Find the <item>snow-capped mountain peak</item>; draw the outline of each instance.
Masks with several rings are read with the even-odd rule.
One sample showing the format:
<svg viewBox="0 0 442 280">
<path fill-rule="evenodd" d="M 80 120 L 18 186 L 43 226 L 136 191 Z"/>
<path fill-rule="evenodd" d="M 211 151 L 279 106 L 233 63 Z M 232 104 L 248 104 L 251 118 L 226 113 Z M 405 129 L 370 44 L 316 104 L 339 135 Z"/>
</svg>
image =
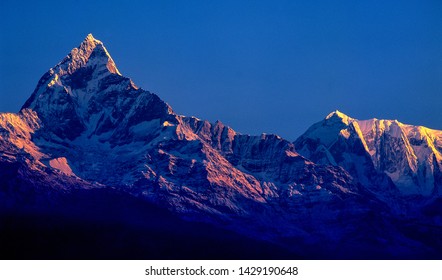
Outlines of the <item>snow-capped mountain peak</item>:
<svg viewBox="0 0 442 280">
<path fill-rule="evenodd" d="M 60 64 L 55 67 L 54 72 L 58 72 L 62 75 L 65 73 L 71 74 L 83 66 L 101 68 L 105 67 L 110 73 L 121 75 L 108 51 L 105 47 L 102 42 L 94 38 L 92 34 L 88 34 L 84 40 L 79 47 L 72 49 L 71 51 Z M 98 70 L 104 70 L 103 68 Z"/>
<path fill-rule="evenodd" d="M 331 113 L 322 121 L 311 126 L 295 143 L 298 152 L 317 163 L 339 165 L 348 170 L 353 169 L 351 173 L 362 181 L 373 177 L 374 171 L 388 175 L 400 191 L 405 195 L 416 194 L 427 196 L 440 192 L 442 188 L 442 182 L 440 174 L 442 167 L 441 144 L 442 132 L 423 127 L 404 124 L 396 120 L 384 120 L 380 119 L 358 120 L 347 116 L 338 111 Z M 379 183 L 373 182 L 374 186 Z"/>
<path fill-rule="evenodd" d="M 100 43 L 102 42 L 98 40 L 93 37 L 92 33 L 89 33 L 86 37 L 84 41 L 91 41 L 100 42 Z"/>
<path fill-rule="evenodd" d="M 326 120 L 336 120 L 341 121 L 346 124 L 350 124 L 349 123 L 354 120 L 345 114 L 337 110 L 334 111 L 327 115 Z"/>
<path fill-rule="evenodd" d="M 195 222 L 209 222 L 257 239 L 269 240 L 302 252 L 311 247 L 314 252 L 325 245 L 324 253 L 334 256 L 344 244 L 352 257 L 358 243 L 362 244 L 361 254 L 368 252 L 364 246 L 382 248 L 399 234 L 391 225 L 411 213 L 415 219 L 421 207 L 410 204 L 410 210 L 402 211 L 402 200 L 416 194 L 440 201 L 442 192 L 442 132 L 419 127 L 404 125 L 396 121 L 373 120 L 359 121 L 336 110 L 312 127 L 294 143 L 272 134 L 253 136 L 241 134 L 219 121 L 213 123 L 195 118 L 177 115 L 170 106 L 156 95 L 135 86 L 129 78 L 121 75 L 103 43 L 89 34 L 79 46 L 75 48 L 59 63 L 44 74 L 34 91 L 19 113 L 0 113 L 0 207 L 35 212 L 48 206 L 52 214 L 54 204 L 76 215 L 90 214 L 83 206 L 90 205 L 100 213 L 97 217 L 106 225 L 111 219 L 98 202 L 109 200 L 112 211 L 143 227 L 152 221 L 131 214 L 151 210 L 144 205 L 152 203 Z M 402 251 L 404 236 L 400 235 L 397 245 L 386 249 L 386 253 Z M 133 211 L 126 211 L 134 198 L 137 202 Z M 415 250 L 416 241 L 406 250 Z"/>
<path fill-rule="evenodd" d="M 152 100 L 152 95 L 148 92 L 138 89 L 130 79 L 121 75 L 109 53 L 101 41 L 89 34 L 77 48 L 72 49 L 63 60 L 44 74 L 41 78 L 31 97 L 27 100 L 22 109 L 28 108 L 34 110 L 45 125 L 45 129 L 49 129 L 56 135 L 62 138 L 74 139 L 84 132 L 90 130 L 104 132 L 104 127 L 114 126 L 123 121 L 119 106 L 123 103 L 128 107 L 138 102 Z M 167 106 L 161 106 L 164 110 L 167 114 Z"/>
<path fill-rule="evenodd" d="M 108 80 L 122 80 L 114 76 L 122 77 L 114 61 L 105 47 L 102 42 L 94 38 L 92 34 L 88 34 L 87 36 L 77 48 L 72 49 L 66 57 L 59 63 L 55 66 L 51 68 L 41 77 L 33 94 L 24 105 L 23 108 L 29 108 L 34 109 L 50 102 L 42 101 L 38 100 L 49 93 L 51 98 L 55 98 L 57 92 L 71 96 L 75 95 L 77 89 L 85 89 L 87 94 L 81 94 L 80 99 L 87 99 L 92 95 L 87 93 L 97 92 L 97 87 L 99 87 L 99 81 Z M 126 78 L 132 87 L 136 88 L 132 81 Z"/>
</svg>

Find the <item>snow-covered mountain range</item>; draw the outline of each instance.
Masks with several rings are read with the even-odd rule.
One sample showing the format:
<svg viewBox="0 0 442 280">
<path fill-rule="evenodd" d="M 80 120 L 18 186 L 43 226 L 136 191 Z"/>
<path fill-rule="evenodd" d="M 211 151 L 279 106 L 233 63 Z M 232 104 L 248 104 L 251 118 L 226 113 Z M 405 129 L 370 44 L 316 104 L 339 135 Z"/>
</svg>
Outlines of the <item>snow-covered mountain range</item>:
<svg viewBox="0 0 442 280">
<path fill-rule="evenodd" d="M 434 130 L 425 127 L 402 124 L 396 120 L 383 120 L 373 119 L 361 121 L 351 118 L 340 112 L 336 111 L 331 113 L 322 121 L 309 128 L 295 143 L 298 152 L 317 163 L 330 164 L 336 166 L 342 166 L 363 184 L 371 184 L 384 187 L 386 183 L 370 182 L 374 179 L 379 180 L 385 180 L 383 175 L 387 175 L 395 185 L 401 195 L 421 195 L 426 197 L 439 196 L 442 190 L 441 172 L 442 168 L 442 131 Z M 378 192 L 383 192 L 382 187 Z M 381 174 L 376 177 L 375 173 Z"/>
<path fill-rule="evenodd" d="M 89 34 L 83 42 L 41 78 L 36 88 L 19 113 L 0 113 L 0 201 L 2 212 L 11 215 L 34 213 L 49 206 L 61 209 L 66 201 L 78 200 L 77 192 L 114 192 L 169 211 L 185 221 L 199 222 L 225 229 L 254 240 L 269 242 L 286 249 L 292 256 L 336 258 L 348 257 L 363 258 L 395 257 L 400 258 L 422 258 L 442 255 L 441 240 L 432 234 L 440 231 L 442 223 L 440 208 L 442 185 L 442 131 L 385 120 L 355 120 L 337 111 L 313 126 L 293 143 L 274 135 L 253 136 L 241 134 L 219 122 L 214 123 L 176 114 L 171 107 L 156 95 L 136 86 L 133 81 L 122 75 L 103 44 Z M 422 228 L 433 237 L 421 234 Z"/>
</svg>

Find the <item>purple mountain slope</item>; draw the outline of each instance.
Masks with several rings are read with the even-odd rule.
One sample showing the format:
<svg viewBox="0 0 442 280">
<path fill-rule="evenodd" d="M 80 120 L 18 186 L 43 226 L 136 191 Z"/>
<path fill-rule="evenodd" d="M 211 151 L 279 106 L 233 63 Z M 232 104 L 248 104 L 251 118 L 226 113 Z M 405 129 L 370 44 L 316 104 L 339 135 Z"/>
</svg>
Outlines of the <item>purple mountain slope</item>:
<svg viewBox="0 0 442 280">
<path fill-rule="evenodd" d="M 54 205 L 63 208 L 63 201 L 78 201 L 77 192 L 114 192 L 169 211 L 188 221 L 196 221 L 226 229 L 244 236 L 285 247 L 295 256 L 335 258 L 351 257 L 360 258 L 396 257 L 401 258 L 421 258 L 441 255 L 440 239 L 423 238 L 412 220 L 402 218 L 410 212 L 423 223 L 439 230 L 440 222 L 437 207 L 441 189 L 441 132 L 428 129 L 378 121 L 357 121 L 338 113 L 315 125 L 294 143 L 273 135 L 250 136 L 241 134 L 219 122 L 213 123 L 176 114 L 171 107 L 156 95 L 138 87 L 127 77 L 122 76 L 102 43 L 89 34 L 78 48 L 74 48 L 62 61 L 43 75 L 31 96 L 17 114 L 0 113 L 0 202 L 5 213 L 12 213 Z M 410 201 L 410 196 L 416 196 L 416 202 Z M 139 223 L 149 224 L 148 220 Z"/>
</svg>

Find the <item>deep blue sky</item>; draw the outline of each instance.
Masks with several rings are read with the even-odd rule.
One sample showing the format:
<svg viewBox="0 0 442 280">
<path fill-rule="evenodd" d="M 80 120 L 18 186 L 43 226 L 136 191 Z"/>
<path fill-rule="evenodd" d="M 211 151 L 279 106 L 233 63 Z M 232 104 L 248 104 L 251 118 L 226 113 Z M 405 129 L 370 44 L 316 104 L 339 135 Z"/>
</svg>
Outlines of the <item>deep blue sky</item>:
<svg viewBox="0 0 442 280">
<path fill-rule="evenodd" d="M 23 1 L 0 1 L 0 111 L 17 111 L 31 93 L 40 77 L 51 67 L 57 63 L 89 33 L 104 42 L 123 75 L 131 77 L 137 85 L 156 93 L 173 107 L 177 113 L 196 116 L 211 121 L 220 120 L 242 133 L 257 134 L 264 132 L 278 134 L 292 141 L 312 124 L 336 109 L 356 118 L 386 118 L 442 130 L 442 0 L 393 1 L 274 1 L 120 1 Z"/>
</svg>

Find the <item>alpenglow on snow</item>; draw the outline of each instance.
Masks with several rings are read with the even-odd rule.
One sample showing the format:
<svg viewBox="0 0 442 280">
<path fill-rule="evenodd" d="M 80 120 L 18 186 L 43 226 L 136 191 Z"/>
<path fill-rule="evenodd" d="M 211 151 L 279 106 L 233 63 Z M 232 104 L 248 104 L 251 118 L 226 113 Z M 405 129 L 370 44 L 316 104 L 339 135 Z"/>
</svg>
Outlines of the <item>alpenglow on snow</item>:
<svg viewBox="0 0 442 280">
<path fill-rule="evenodd" d="M 102 42 L 89 34 L 79 47 L 74 49 L 59 63 L 43 75 L 34 91 L 18 113 L 0 113 L 0 212 L 21 217 L 37 213 L 52 213 L 53 208 L 78 222 L 93 217 L 95 224 L 108 224 L 110 212 L 123 216 L 127 227 L 141 229 L 150 223 L 149 219 L 135 218 L 151 206 L 178 217 L 183 224 L 198 222 L 198 226 L 190 225 L 187 234 L 203 239 L 208 237 L 196 230 L 201 224 L 240 236 L 255 244 L 270 244 L 284 251 L 286 258 L 426 258 L 442 256 L 442 246 L 437 233 L 441 226 L 442 149 L 442 132 L 418 126 L 405 125 L 396 121 L 378 120 L 356 120 L 337 111 L 311 127 L 293 143 L 275 135 L 250 136 L 239 133 L 220 122 L 211 123 L 197 118 L 178 115 L 157 95 L 139 87 L 129 78 L 122 75 Z M 111 197 L 109 204 L 122 206 L 111 211 L 99 211 L 94 209 Z M 94 210 L 87 215 L 76 214 L 92 204 Z M 204 248 L 194 248 L 194 256 L 203 256 Z M 211 234 L 220 243 L 224 237 Z M 177 257 L 193 258 L 184 252 Z M 143 240 L 142 244 L 150 246 L 149 240 Z"/>
</svg>

